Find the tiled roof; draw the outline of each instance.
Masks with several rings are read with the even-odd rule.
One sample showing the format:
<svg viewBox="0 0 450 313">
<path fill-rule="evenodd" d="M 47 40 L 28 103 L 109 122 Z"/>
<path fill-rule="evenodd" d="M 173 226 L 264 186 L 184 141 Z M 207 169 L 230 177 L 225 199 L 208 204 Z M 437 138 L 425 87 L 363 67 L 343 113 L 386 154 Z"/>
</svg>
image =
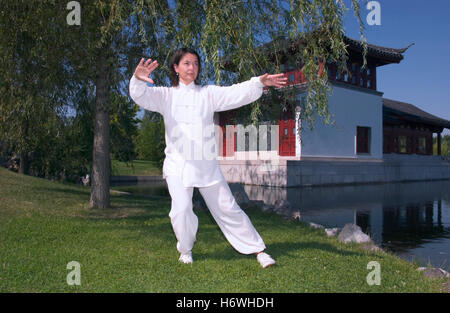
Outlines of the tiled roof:
<svg viewBox="0 0 450 313">
<path fill-rule="evenodd" d="M 406 47 L 398 49 L 375 45 L 373 44 L 367 43 L 367 55 L 378 61 L 374 64 L 377 66 L 385 65 L 391 63 L 399 63 L 403 58 L 403 53 L 415 43 L 412 43 Z M 268 53 L 273 53 L 277 54 L 283 51 L 295 51 L 307 38 L 288 39 L 286 36 L 280 36 L 274 40 L 261 45 L 257 48 Z M 343 38 L 344 42 L 347 46 L 348 52 L 353 52 L 359 55 L 362 55 L 363 49 L 363 45 L 362 41 L 350 38 L 344 35 Z M 232 64 L 229 56 L 223 60 L 224 67 L 228 67 Z"/>
<path fill-rule="evenodd" d="M 426 112 L 411 104 L 390 99 L 382 98 L 382 102 L 384 111 L 386 109 L 402 115 L 404 118 L 412 121 L 421 122 L 433 125 L 450 129 L 450 121 L 438 117 Z"/>
<path fill-rule="evenodd" d="M 406 47 L 400 49 L 378 46 L 373 44 L 367 43 L 367 49 L 368 55 L 378 58 L 384 59 L 393 62 L 399 63 L 403 58 L 403 54 L 408 48 L 415 43 L 412 43 Z M 357 40 L 344 36 L 344 42 L 350 47 L 348 48 L 356 50 L 359 52 L 363 52 L 363 45 L 362 41 Z"/>
<path fill-rule="evenodd" d="M 403 58 L 403 53 L 410 47 L 415 43 L 412 43 L 406 47 L 398 49 L 375 45 L 373 44 L 367 43 L 367 49 L 368 55 L 383 60 L 379 63 L 382 65 L 390 63 L 399 63 Z M 301 44 L 306 38 L 301 38 L 297 40 L 291 40 L 281 36 L 281 37 L 275 40 L 277 42 L 278 52 L 281 50 L 294 49 L 296 46 Z M 344 35 L 343 37 L 344 43 L 348 46 L 348 50 L 352 50 L 358 53 L 362 53 L 363 49 L 363 45 L 362 41 L 350 38 Z M 273 42 L 268 43 L 264 44 L 260 47 L 269 51 L 274 50 Z"/>
</svg>

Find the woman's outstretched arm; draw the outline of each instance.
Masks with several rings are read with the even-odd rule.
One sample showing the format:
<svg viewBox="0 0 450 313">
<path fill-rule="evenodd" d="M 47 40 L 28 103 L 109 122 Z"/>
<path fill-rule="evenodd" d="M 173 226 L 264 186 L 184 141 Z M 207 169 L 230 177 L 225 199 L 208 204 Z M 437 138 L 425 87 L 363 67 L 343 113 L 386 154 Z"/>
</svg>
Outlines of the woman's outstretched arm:
<svg viewBox="0 0 450 313">
<path fill-rule="evenodd" d="M 263 87 L 268 86 L 281 87 L 285 85 L 287 80 L 284 74 L 279 74 L 271 75 L 267 74 L 258 77 L 254 77 L 247 81 L 229 86 L 224 87 L 218 86 L 208 86 L 210 92 L 210 96 L 214 105 L 214 112 L 223 111 L 235 109 L 255 101 L 262 95 Z"/>
<path fill-rule="evenodd" d="M 167 87 L 149 87 L 146 82 L 154 84 L 152 79 L 148 77 L 154 69 L 155 70 L 158 65 L 156 60 L 151 63 L 151 58 L 144 63 L 144 58 L 142 58 L 135 70 L 134 74 L 130 81 L 129 89 L 130 95 L 134 102 L 143 108 L 150 111 L 155 111 L 163 114 L 164 104 L 167 104 L 168 100 L 168 93 L 169 91 Z"/>
</svg>

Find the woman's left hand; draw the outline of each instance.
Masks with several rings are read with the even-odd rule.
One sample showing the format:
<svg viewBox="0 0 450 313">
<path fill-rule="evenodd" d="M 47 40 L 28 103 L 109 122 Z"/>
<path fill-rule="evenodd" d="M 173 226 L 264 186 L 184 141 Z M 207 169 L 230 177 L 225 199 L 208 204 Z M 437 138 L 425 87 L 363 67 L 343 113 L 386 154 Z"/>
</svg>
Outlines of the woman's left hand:
<svg viewBox="0 0 450 313">
<path fill-rule="evenodd" d="M 283 73 L 270 75 L 267 73 L 259 77 L 261 82 L 266 86 L 281 87 L 286 85 L 287 81 L 287 77 Z"/>
</svg>

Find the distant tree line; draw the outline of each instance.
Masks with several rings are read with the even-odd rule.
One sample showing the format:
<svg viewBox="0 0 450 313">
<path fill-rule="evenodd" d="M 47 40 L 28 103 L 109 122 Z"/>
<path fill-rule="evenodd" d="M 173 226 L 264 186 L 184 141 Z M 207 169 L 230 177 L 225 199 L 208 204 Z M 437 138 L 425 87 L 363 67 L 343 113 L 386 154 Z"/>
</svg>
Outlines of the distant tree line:
<svg viewBox="0 0 450 313">
<path fill-rule="evenodd" d="M 445 157 L 450 157 L 450 135 L 446 134 L 446 135 L 441 136 L 441 155 Z M 433 137 L 433 154 L 437 154 L 437 136 Z"/>
</svg>

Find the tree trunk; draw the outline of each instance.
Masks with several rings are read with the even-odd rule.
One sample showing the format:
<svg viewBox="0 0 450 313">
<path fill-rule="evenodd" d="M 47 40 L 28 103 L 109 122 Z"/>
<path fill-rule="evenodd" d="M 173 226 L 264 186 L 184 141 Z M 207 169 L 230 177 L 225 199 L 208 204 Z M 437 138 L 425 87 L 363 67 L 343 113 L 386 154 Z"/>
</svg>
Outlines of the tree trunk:
<svg viewBox="0 0 450 313">
<path fill-rule="evenodd" d="M 29 126 L 28 119 L 24 118 L 21 124 L 24 141 L 22 145 L 23 145 L 21 150 L 22 150 L 19 154 L 19 158 L 20 158 L 19 162 L 19 166 L 18 173 L 26 175 L 30 174 L 29 173 L 29 160 L 27 151 L 23 151 L 25 146 L 26 147 L 27 147 L 29 142 L 29 129 L 28 124 Z"/>
<path fill-rule="evenodd" d="M 23 174 L 28 175 L 29 171 L 29 165 L 28 154 L 25 152 L 21 152 L 19 158 L 20 156 L 20 163 L 18 172 L 21 174 Z"/>
<path fill-rule="evenodd" d="M 90 208 L 110 208 L 110 203 L 109 185 L 110 179 L 110 149 L 109 144 L 110 138 L 109 103 L 109 70 L 106 65 L 106 57 L 105 53 L 106 47 L 100 50 L 97 62 L 96 92 L 95 109 L 95 118 L 93 152 L 93 163 L 91 177 L 91 189 Z"/>
</svg>

